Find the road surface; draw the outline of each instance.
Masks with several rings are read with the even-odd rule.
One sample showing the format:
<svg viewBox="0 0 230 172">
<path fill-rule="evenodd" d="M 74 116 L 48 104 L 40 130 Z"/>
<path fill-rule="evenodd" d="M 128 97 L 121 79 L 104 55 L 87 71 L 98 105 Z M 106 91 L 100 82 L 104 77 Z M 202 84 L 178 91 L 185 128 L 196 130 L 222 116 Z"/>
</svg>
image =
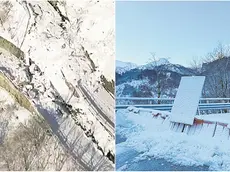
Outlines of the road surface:
<svg viewBox="0 0 230 172">
<path fill-rule="evenodd" d="M 132 149 L 127 149 L 126 151 L 120 154 L 116 155 L 116 170 L 123 171 L 209 171 L 209 167 L 207 166 L 185 166 L 171 163 L 165 159 L 161 158 L 149 157 L 143 160 L 137 161 L 134 159 L 140 155 L 141 154 L 137 152 Z M 126 138 L 123 137 L 119 135 L 116 135 L 116 146 L 118 146 L 118 144 L 126 141 Z"/>
<path fill-rule="evenodd" d="M 78 81 L 79 88 L 80 88 L 83 93 L 87 98 L 89 101 L 94 107 L 98 112 L 99 115 L 107 122 L 108 122 L 108 123 L 114 130 L 115 126 L 115 125 L 113 121 L 111 121 L 111 119 L 102 111 L 100 107 L 97 107 L 99 106 L 95 103 L 95 99 L 94 101 L 92 97 L 84 87 L 83 85 L 82 87 L 81 81 Z"/>
</svg>

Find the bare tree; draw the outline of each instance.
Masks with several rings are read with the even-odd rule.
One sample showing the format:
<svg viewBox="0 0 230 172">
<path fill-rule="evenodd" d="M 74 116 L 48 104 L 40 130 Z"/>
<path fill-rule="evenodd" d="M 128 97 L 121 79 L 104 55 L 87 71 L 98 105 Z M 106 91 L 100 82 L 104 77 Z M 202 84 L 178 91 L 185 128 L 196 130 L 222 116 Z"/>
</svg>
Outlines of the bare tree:
<svg viewBox="0 0 230 172">
<path fill-rule="evenodd" d="M 4 139 L 6 136 L 8 129 L 8 121 L 6 119 L 5 120 L 1 114 L 0 116 L 0 145 L 3 143 Z"/>
<path fill-rule="evenodd" d="M 58 149 L 55 153 L 54 165 L 55 163 L 55 171 L 59 171 L 62 170 L 63 167 L 67 160 L 70 156 L 69 155 L 67 151 L 67 153 L 62 150 L 61 151 L 59 146 L 59 151 Z"/>
<path fill-rule="evenodd" d="M 229 45 L 225 45 L 225 47 L 222 43 L 218 43 L 217 47 L 211 52 L 206 55 L 203 59 L 204 64 L 205 63 L 209 63 L 218 59 L 221 59 L 225 57 L 229 57 L 230 55 L 230 47 Z"/>
<path fill-rule="evenodd" d="M 45 124 L 41 123 L 33 119 L 31 119 L 26 123 L 28 124 L 24 124 L 20 123 L 16 130 L 11 134 L 11 137 L 7 137 L 4 141 L 0 148 L 1 159 L 5 164 L 8 170 L 22 170 L 26 171 L 34 169 L 34 164 L 36 161 L 36 159 L 41 151 L 41 148 L 45 145 L 45 141 L 47 137 Z"/>
<path fill-rule="evenodd" d="M 40 156 L 37 158 L 36 165 L 36 170 L 41 171 L 42 171 L 46 170 L 48 165 L 49 165 L 51 160 L 51 156 L 53 155 L 53 151 L 51 150 L 50 146 L 46 145 L 45 147 L 44 145 L 44 149 L 45 155 L 44 156 Z"/>
<path fill-rule="evenodd" d="M 18 132 L 17 135 L 16 135 L 9 140 L 5 140 L 3 145 L 1 145 L 1 150 L 2 160 L 5 164 L 9 170 L 23 170 L 28 171 L 32 162 L 33 156 L 32 158 L 33 151 L 31 144 L 26 138 L 24 134 L 23 136 L 24 133 Z"/>
<path fill-rule="evenodd" d="M 7 171 L 11 171 L 15 169 L 15 164 L 16 164 L 14 160 L 15 156 L 12 149 L 11 148 L 11 147 L 6 146 L 7 144 L 5 143 L 3 144 L 1 144 L 0 147 L 0 162 L 4 164 L 3 166 L 4 166 Z"/>
<path fill-rule="evenodd" d="M 195 57 L 197 58 L 194 57 L 190 63 L 191 68 L 197 72 L 201 72 L 202 66 L 202 62 L 201 58 Z"/>
<path fill-rule="evenodd" d="M 205 91 L 207 95 L 207 96 L 218 97 L 229 97 L 230 95 L 230 73 L 229 69 L 230 65 L 230 46 L 224 46 L 220 43 L 214 50 L 214 51 L 208 54 L 204 60 L 203 68 L 209 71 L 208 74 L 206 71 Z"/>
<path fill-rule="evenodd" d="M 13 6 L 11 2 L 9 1 L 3 1 L 1 2 L 0 3 L 1 8 L 0 13 L 0 23 L 3 27 L 3 25 L 7 20 L 9 16 L 9 14 Z"/>
<path fill-rule="evenodd" d="M 164 91 L 166 81 L 167 79 L 167 77 L 163 78 L 165 77 L 162 77 L 163 72 L 163 68 L 159 67 L 166 64 L 165 62 L 161 63 L 157 63 L 159 62 L 159 60 L 156 56 L 155 53 L 150 53 L 151 55 L 150 61 L 152 66 L 156 72 L 156 80 L 157 94 L 157 98 L 160 98 L 162 94 L 163 89 Z M 160 101 L 158 101 L 158 104 L 160 104 Z"/>
</svg>

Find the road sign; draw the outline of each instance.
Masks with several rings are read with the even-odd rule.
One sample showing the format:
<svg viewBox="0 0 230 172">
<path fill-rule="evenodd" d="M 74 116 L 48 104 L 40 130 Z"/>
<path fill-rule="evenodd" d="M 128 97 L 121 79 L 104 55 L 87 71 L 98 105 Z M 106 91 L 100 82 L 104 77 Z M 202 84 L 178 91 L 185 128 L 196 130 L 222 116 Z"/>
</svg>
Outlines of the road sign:
<svg viewBox="0 0 230 172">
<path fill-rule="evenodd" d="M 171 117 L 170 121 L 173 122 L 181 123 L 185 124 L 192 125 L 198 108 L 199 102 L 200 97 L 201 97 L 203 85 L 205 80 L 205 76 L 187 76 L 181 78 L 180 84 L 175 98 L 171 112 Z"/>
</svg>

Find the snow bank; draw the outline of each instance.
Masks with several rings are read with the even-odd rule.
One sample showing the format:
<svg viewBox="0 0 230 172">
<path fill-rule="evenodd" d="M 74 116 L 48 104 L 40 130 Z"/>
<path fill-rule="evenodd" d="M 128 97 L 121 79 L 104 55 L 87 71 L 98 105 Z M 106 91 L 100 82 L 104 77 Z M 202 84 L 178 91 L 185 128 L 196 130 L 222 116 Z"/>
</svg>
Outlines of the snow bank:
<svg viewBox="0 0 230 172">
<path fill-rule="evenodd" d="M 131 148 L 139 152 L 138 158 L 137 156 L 135 161 L 146 159 L 150 156 L 153 156 L 157 158 L 164 158 L 172 163 L 190 166 L 208 165 L 211 170 L 230 170 L 230 151 L 229 140 L 222 140 L 218 138 L 206 137 L 204 139 L 204 135 L 189 135 L 182 133 L 177 133 L 169 130 L 169 125 L 163 125 L 161 122 L 149 115 L 149 112 L 141 112 L 140 114 L 136 114 L 133 112 L 129 112 L 126 110 L 118 110 L 116 115 L 117 117 L 117 133 L 123 135 L 128 139 L 124 142 L 116 145 L 117 156 L 126 150 Z"/>
<path fill-rule="evenodd" d="M 202 115 L 196 116 L 197 119 L 208 120 L 206 121 L 215 122 L 220 122 L 228 124 L 230 124 L 230 113 L 226 113 L 222 114 L 218 113 L 220 114 L 216 114 Z"/>
</svg>

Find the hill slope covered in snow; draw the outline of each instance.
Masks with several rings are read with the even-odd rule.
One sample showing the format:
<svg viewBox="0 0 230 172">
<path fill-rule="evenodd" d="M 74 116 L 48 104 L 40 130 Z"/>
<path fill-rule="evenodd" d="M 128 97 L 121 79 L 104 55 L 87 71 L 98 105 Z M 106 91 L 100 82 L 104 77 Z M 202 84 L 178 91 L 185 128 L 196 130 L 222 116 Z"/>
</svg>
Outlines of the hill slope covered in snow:
<svg viewBox="0 0 230 172">
<path fill-rule="evenodd" d="M 85 1 L 4 1 L 0 2 L 0 49 L 0 72 L 9 79 L 20 92 L 33 102 L 33 106 L 37 109 L 47 123 L 52 135 L 66 154 L 70 155 L 71 159 L 82 167 L 73 165 L 60 167 L 60 170 L 68 170 L 69 167 L 73 170 L 114 170 L 114 146 L 115 142 L 114 131 L 114 115 L 113 111 L 114 105 L 114 64 L 110 62 L 114 60 L 114 1 L 96 1 L 89 0 Z M 39 170 L 39 167 L 32 167 L 31 163 L 29 167 L 18 169 L 12 165 L 9 170 Z M 55 170 L 55 165 L 51 166 L 52 162 L 46 161 L 49 165 L 42 170 Z M 5 165 L 4 158 L 0 157 L 0 164 Z M 64 165 L 70 163 L 63 156 Z M 36 155 L 33 154 L 29 159 Z M 40 144 L 47 144 L 43 142 Z"/>
<path fill-rule="evenodd" d="M 159 61 L 149 63 L 145 65 L 142 65 L 131 68 L 122 73 L 116 70 L 116 94 L 119 98 L 119 96 L 150 97 L 158 97 L 157 88 L 157 82 L 160 81 L 161 87 L 161 96 L 173 97 L 176 93 L 176 90 L 179 85 L 180 80 L 181 76 L 185 76 L 196 75 L 197 72 L 189 68 L 187 68 L 181 65 L 175 64 L 171 64 L 168 60 L 163 58 L 158 60 Z"/>
</svg>

